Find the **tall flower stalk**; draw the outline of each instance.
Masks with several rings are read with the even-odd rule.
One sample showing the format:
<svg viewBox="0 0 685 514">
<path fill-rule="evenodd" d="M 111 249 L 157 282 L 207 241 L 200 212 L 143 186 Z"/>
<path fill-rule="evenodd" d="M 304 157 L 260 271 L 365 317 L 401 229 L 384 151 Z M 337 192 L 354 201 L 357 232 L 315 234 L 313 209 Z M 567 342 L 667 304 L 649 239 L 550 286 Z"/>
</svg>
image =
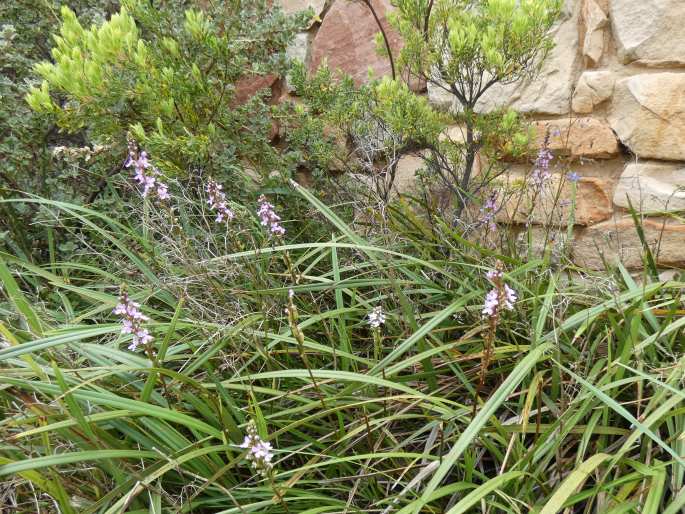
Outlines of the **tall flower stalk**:
<svg viewBox="0 0 685 514">
<path fill-rule="evenodd" d="M 372 330 L 374 345 L 374 358 L 375 362 L 379 362 L 381 360 L 383 351 L 383 342 L 381 328 L 385 323 L 386 319 L 386 315 L 383 311 L 382 306 L 378 305 L 372 309 L 367 316 L 368 322 Z M 383 403 L 384 414 L 386 412 L 387 406 L 387 399 Z M 381 370 L 383 379 L 385 379 L 385 369 Z M 385 397 L 385 391 L 383 395 Z"/>
<path fill-rule="evenodd" d="M 282 237 L 286 232 L 285 228 L 281 225 L 281 218 L 276 214 L 274 206 L 268 202 L 265 196 L 261 195 L 258 199 L 259 206 L 257 212 L 261 225 L 267 228 L 270 236 Z"/>
<path fill-rule="evenodd" d="M 150 161 L 146 150 L 139 150 L 137 145 L 134 141 L 129 141 L 128 150 L 128 157 L 125 163 L 125 167 L 134 169 L 134 180 L 142 187 L 141 196 L 144 198 L 154 195 L 160 200 L 165 201 L 170 199 L 167 184 L 160 179 L 161 173 Z"/>
<path fill-rule="evenodd" d="M 539 190 L 546 186 L 552 177 L 550 166 L 553 156 L 549 148 L 550 134 L 546 133 L 543 143 L 540 149 L 534 165 L 534 168 L 531 174 L 531 179 L 536 189 Z"/>
<path fill-rule="evenodd" d="M 323 408 L 326 409 L 326 405 L 324 400 L 324 396 L 322 392 L 319 388 L 318 384 L 313 374 L 311 365 L 307 356 L 305 346 L 305 337 L 298 323 L 299 315 L 297 308 L 294 303 L 294 291 L 289 288 L 288 295 L 288 303 L 285 312 L 288 318 L 289 325 L 293 336 L 297 342 L 299 354 L 308 372 L 313 385 L 317 392 Z"/>
<path fill-rule="evenodd" d="M 119 298 L 119 302 L 113 311 L 113 313 L 121 317 L 122 326 L 121 331 L 122 334 L 132 334 L 132 341 L 128 348 L 130 351 L 136 351 L 139 345 L 146 346 L 155 339 L 150 335 L 148 330 L 141 325 L 150 319 L 140 311 L 140 304 L 131 300 L 127 293 L 123 292 Z"/>
<path fill-rule="evenodd" d="M 272 444 L 262 439 L 253 420 L 249 420 L 246 429 L 246 434 L 243 441 L 239 446 L 243 449 L 247 450 L 245 457 L 250 463 L 251 468 L 259 475 L 269 480 L 272 489 L 287 513 L 288 509 L 283 496 L 283 492 L 278 489 L 275 481 L 273 460 L 274 456 Z"/>
<path fill-rule="evenodd" d="M 250 462 L 252 468 L 257 472 L 264 477 L 269 476 L 273 469 L 272 459 L 274 455 L 270 443 L 262 440 L 258 433 L 254 422 L 251 419 L 246 428 L 247 434 L 239 448 L 247 449 L 246 459 Z"/>
<path fill-rule="evenodd" d="M 486 294 L 482 310 L 482 315 L 487 319 L 488 325 L 484 339 L 484 347 L 482 351 L 479 381 L 476 390 L 476 402 L 474 402 L 474 414 L 476 407 L 480 392 L 484 385 L 490 363 L 492 359 L 494 343 L 497 328 L 502 312 L 506 310 L 513 310 L 515 302 L 517 301 L 517 294 L 509 285 L 504 282 L 503 275 L 503 265 L 501 261 L 497 261 L 495 269 L 489 271 L 486 275 L 487 279 L 493 284 L 493 288 Z"/>
<path fill-rule="evenodd" d="M 380 328 L 386 321 L 386 317 L 381 306 L 376 306 L 368 315 L 368 322 L 372 329 L 374 341 L 374 357 L 377 362 L 381 358 L 382 348 L 382 338 Z"/>
<path fill-rule="evenodd" d="M 259 206 L 257 210 L 257 214 L 260 220 L 260 224 L 267 228 L 269 236 L 281 239 L 285 234 L 286 230 L 281 224 L 281 217 L 275 211 L 275 207 L 268 201 L 264 195 L 260 195 L 258 199 Z M 296 285 L 300 282 L 300 278 L 294 268 L 288 251 L 286 249 L 282 254 L 286 265 L 293 281 Z"/>
<path fill-rule="evenodd" d="M 209 205 L 210 209 L 216 213 L 215 221 L 218 223 L 226 223 L 235 217 L 235 213 L 228 207 L 225 193 L 223 191 L 223 186 L 212 179 L 209 179 L 206 186 L 205 190 L 208 196 L 207 202 Z"/>
</svg>

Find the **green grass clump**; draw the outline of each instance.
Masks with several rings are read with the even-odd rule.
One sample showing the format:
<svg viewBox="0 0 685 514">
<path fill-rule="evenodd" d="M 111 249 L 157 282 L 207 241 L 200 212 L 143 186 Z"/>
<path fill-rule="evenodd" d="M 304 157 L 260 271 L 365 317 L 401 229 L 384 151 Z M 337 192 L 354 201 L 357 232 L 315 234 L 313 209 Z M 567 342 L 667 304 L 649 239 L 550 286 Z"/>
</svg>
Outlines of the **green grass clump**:
<svg viewBox="0 0 685 514">
<path fill-rule="evenodd" d="M 3 293 L 0 360 L 0 476 L 5 488 L 0 501 L 13 512 L 113 513 L 463 513 L 681 513 L 685 507 L 684 398 L 682 282 L 645 279 L 639 285 L 624 269 L 578 281 L 579 269 L 551 263 L 549 254 L 521 259 L 479 247 L 459 237 L 449 226 L 429 227 L 403 210 L 390 212 L 396 231 L 367 237 L 302 187 L 280 192 L 282 201 L 307 201 L 310 231 L 298 232 L 298 224 L 286 219 L 286 237 L 268 239 L 254 214 L 255 206 L 237 206 L 236 220 L 217 228 L 199 207 L 182 204 L 171 214 L 152 205 L 116 219 L 82 207 L 40 199 L 26 200 L 61 219 L 81 248 L 70 261 L 59 261 L 53 252 L 42 263 L 7 253 L 0 255 L 0 277 Z M 113 310 L 123 289 L 142 306 L 154 342 L 133 352 Z M 513 309 L 488 320 L 481 315 L 485 296 L 493 287 L 484 274 L 498 265 L 504 270 L 503 280 L 519 294 Z M 261 475 L 251 468 L 241 445 L 250 422 L 274 450 L 273 469 Z M 387 317 L 375 330 L 366 317 L 378 305 Z"/>
</svg>

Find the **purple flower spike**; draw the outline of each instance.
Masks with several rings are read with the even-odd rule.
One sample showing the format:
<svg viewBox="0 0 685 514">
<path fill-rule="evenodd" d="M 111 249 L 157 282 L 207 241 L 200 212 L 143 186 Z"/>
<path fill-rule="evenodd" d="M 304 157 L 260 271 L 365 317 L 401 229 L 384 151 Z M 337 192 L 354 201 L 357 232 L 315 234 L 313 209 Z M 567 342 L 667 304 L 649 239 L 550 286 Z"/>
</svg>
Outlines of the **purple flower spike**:
<svg viewBox="0 0 685 514">
<path fill-rule="evenodd" d="M 269 203 L 264 195 L 261 195 L 258 200 L 259 204 L 259 208 L 257 211 L 257 215 L 259 216 L 261 225 L 267 227 L 271 235 L 282 236 L 285 234 L 285 228 L 280 224 L 281 218 L 275 213 L 273 205 Z"/>
<path fill-rule="evenodd" d="M 493 318 L 498 316 L 502 309 L 509 310 L 513 310 L 518 297 L 516 291 L 502 281 L 503 275 L 502 270 L 491 270 L 485 276 L 496 286 L 488 292 L 485 298 L 482 311 L 482 314 L 487 317 Z"/>
<path fill-rule="evenodd" d="M 491 270 L 486 273 L 486 277 L 492 282 L 496 282 L 497 280 L 501 279 L 503 275 L 502 271 L 496 270 Z"/>
<path fill-rule="evenodd" d="M 273 468 L 272 460 L 274 456 L 272 445 L 268 442 L 262 440 L 258 433 L 254 422 L 250 421 L 247 426 L 247 434 L 239 448 L 247 449 L 246 459 L 250 462 L 252 467 L 263 476 L 267 476 Z"/>
<path fill-rule="evenodd" d="M 132 144 L 129 148 L 129 155 L 125 164 L 127 168 L 134 167 L 134 180 L 143 187 L 141 194 L 143 198 L 147 197 L 152 191 L 161 200 L 169 200 L 168 186 L 159 179 L 160 174 L 159 170 L 150 163 L 149 157 L 146 151 L 137 152 Z"/>
<path fill-rule="evenodd" d="M 215 221 L 218 223 L 227 222 L 231 220 L 235 217 L 235 213 L 229 208 L 228 208 L 225 194 L 222 190 L 222 185 L 211 179 L 210 179 L 207 184 L 205 189 L 208 194 L 208 200 L 207 200 L 211 210 L 215 211 L 217 214 Z"/>
<path fill-rule="evenodd" d="M 497 232 L 497 225 L 495 221 L 495 217 L 499 208 L 497 204 L 497 193 L 493 192 L 488 198 L 480 209 L 481 213 L 478 223 L 481 226 L 486 226 L 490 232 Z"/>
<path fill-rule="evenodd" d="M 534 169 L 531 176 L 533 182 L 536 187 L 541 188 L 548 182 L 551 177 L 550 164 L 553 159 L 553 155 L 549 149 L 549 136 L 547 136 L 544 141 L 543 145 L 540 149 L 534 165 Z"/>
<path fill-rule="evenodd" d="M 132 341 L 128 348 L 130 351 L 135 351 L 139 345 L 146 345 L 151 342 L 154 338 L 149 334 L 148 330 L 142 327 L 141 323 L 150 320 L 139 310 L 140 304 L 131 300 L 127 293 L 123 293 L 120 297 L 119 301 L 112 313 L 120 316 L 122 324 L 121 334 L 132 334 Z"/>
</svg>

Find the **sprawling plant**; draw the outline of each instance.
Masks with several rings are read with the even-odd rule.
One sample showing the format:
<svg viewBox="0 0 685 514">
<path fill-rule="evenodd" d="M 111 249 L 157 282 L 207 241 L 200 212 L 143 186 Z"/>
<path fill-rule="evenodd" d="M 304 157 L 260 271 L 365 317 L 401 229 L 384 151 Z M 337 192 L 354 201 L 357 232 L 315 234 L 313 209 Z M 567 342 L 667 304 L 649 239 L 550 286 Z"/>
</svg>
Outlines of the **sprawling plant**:
<svg viewBox="0 0 685 514">
<path fill-rule="evenodd" d="M 682 281 L 654 282 L 647 273 L 639 287 L 624 268 L 614 277 L 598 274 L 585 281 L 567 281 L 574 267 L 551 265 L 550 258 L 499 256 L 459 238 L 436 237 L 418 220 L 397 213 L 410 228 L 383 241 L 364 238 L 331 209 L 299 185 L 292 190 L 312 206 L 299 216 L 319 216 L 328 233 L 324 240 L 308 234 L 307 244 L 292 244 L 293 223 L 265 198 L 247 205 L 230 201 L 216 183 L 208 183 L 201 203 L 177 195 L 168 200 L 179 205 L 179 221 L 170 220 L 163 204 L 142 205 L 123 223 L 88 208 L 42 199 L 27 200 L 82 222 L 90 251 L 69 261 L 36 264 L 13 254 L 0 253 L 0 437 L 1 506 L 12 512 L 99 512 L 298 513 L 313 512 L 462 513 L 484 511 L 518 514 L 571 511 L 678 514 L 684 504 L 683 415 Z M 453 246 L 452 258 L 436 258 L 429 249 L 441 243 Z M 226 207 L 233 215 L 216 217 Z"/>
</svg>

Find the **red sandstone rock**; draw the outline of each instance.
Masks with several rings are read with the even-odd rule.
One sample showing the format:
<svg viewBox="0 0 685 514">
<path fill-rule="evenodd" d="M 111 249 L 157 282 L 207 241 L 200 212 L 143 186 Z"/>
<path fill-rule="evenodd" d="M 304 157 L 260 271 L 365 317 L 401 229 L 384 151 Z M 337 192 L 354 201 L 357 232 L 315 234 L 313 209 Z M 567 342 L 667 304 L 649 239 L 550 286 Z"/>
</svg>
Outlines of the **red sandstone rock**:
<svg viewBox="0 0 685 514">
<path fill-rule="evenodd" d="M 257 76 L 246 76 L 240 79 L 235 85 L 236 89 L 234 99 L 233 97 L 232 105 L 240 105 L 246 102 L 260 90 L 266 88 L 271 89 L 272 95 L 271 94 L 272 101 L 280 96 L 278 89 L 278 76 L 274 74 L 267 74 L 269 75 Z"/>
<path fill-rule="evenodd" d="M 326 60 L 331 69 L 340 70 L 352 76 L 356 84 L 367 83 L 369 69 L 373 70 L 373 77 L 379 77 L 392 74 L 388 57 L 379 55 L 376 48 L 375 35 L 380 31 L 369 8 L 360 1 L 336 0 L 325 16 L 322 24 L 312 44 L 310 70 L 315 71 Z M 391 28 L 386 19 L 386 14 L 392 7 L 389 0 L 372 0 L 372 4 L 389 39 L 395 57 L 402 45 L 400 35 Z M 410 86 L 417 91 L 425 89 L 425 83 L 420 84 L 415 80 L 410 80 Z"/>
</svg>

